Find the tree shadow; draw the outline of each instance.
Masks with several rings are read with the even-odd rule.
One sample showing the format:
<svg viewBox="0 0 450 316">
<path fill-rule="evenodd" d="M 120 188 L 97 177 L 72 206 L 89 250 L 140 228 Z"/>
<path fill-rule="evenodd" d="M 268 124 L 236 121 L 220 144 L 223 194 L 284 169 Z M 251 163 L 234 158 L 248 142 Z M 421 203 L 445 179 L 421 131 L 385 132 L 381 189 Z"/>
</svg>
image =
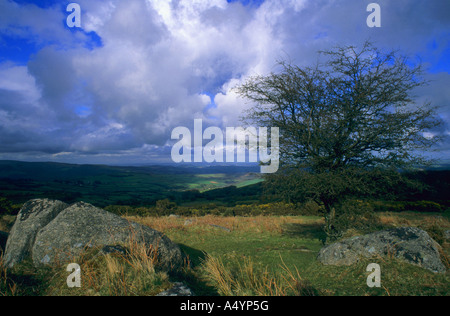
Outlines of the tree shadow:
<svg viewBox="0 0 450 316">
<path fill-rule="evenodd" d="M 4 252 L 6 248 L 7 238 L 8 240 L 8 234 L 4 232 L 0 231 L 0 257 L 3 251 Z"/>
<path fill-rule="evenodd" d="M 205 261 L 207 257 L 207 253 L 203 251 L 193 248 L 183 244 L 178 244 L 178 245 L 186 258 L 187 268 L 184 272 L 173 277 L 179 280 L 181 279 L 195 294 L 197 296 L 219 296 L 217 289 L 210 285 L 205 279 L 201 277 L 201 272 L 199 271 L 202 265 Z"/>
<path fill-rule="evenodd" d="M 207 256 L 207 254 L 203 251 L 193 248 L 183 244 L 178 244 L 178 245 L 185 256 L 185 257 L 189 259 L 189 264 L 191 268 L 195 268 L 199 266 L 203 263 Z"/>
<path fill-rule="evenodd" d="M 305 224 L 289 223 L 282 226 L 283 236 L 296 237 L 300 237 L 310 239 L 318 239 L 323 243 L 327 240 L 327 236 L 323 229 L 323 224 Z"/>
<path fill-rule="evenodd" d="M 6 296 L 42 296 L 46 295 L 49 285 L 49 279 L 45 277 L 45 273 L 39 273 L 39 271 L 32 266 L 31 260 L 26 260 L 20 264 L 20 267 L 15 267 L 11 269 L 6 269 L 0 279 L 1 284 L 0 285 L 0 294 L 2 293 Z"/>
</svg>

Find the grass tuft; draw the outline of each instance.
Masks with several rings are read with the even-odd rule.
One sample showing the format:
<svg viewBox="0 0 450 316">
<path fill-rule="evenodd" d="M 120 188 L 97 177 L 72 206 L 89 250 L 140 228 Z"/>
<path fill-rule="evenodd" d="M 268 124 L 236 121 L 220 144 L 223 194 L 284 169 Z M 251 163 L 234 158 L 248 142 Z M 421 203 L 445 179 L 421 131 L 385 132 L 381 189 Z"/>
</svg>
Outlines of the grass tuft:
<svg viewBox="0 0 450 316">
<path fill-rule="evenodd" d="M 203 264 L 203 267 L 206 279 L 210 280 L 217 289 L 219 294 L 225 296 L 316 296 L 320 293 L 311 286 L 309 282 L 304 280 L 300 275 L 297 269 L 294 274 L 283 262 L 282 270 L 274 273 L 270 271 L 268 266 L 262 269 L 255 264 L 251 258 L 245 258 L 244 263 L 238 263 L 237 267 L 226 267 L 220 259 L 208 255 Z"/>
<path fill-rule="evenodd" d="M 157 257 L 157 253 L 145 245 L 134 241 L 130 241 L 126 248 L 128 253 L 97 254 L 99 249 L 92 249 L 82 253 L 79 257 L 73 260 L 81 267 L 81 278 L 82 284 L 80 288 L 68 288 L 65 279 L 69 275 L 64 266 L 53 268 L 55 276 L 52 278 L 47 295 L 60 296 L 153 296 L 169 288 L 170 286 L 169 276 L 164 272 L 158 271 L 155 269 Z"/>
</svg>

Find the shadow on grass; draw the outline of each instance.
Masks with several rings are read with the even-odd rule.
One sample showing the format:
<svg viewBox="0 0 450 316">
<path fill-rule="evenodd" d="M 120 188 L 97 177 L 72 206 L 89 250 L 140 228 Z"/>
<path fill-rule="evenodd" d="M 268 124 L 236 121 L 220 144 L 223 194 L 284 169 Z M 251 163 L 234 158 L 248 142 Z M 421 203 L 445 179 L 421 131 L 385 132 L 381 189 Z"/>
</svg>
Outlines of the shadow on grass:
<svg viewBox="0 0 450 316">
<path fill-rule="evenodd" d="M 36 270 L 30 269 L 26 264 L 25 267 L 21 267 L 18 269 L 15 268 L 6 272 L 6 275 L 3 274 L 0 279 L 0 291 L 1 295 L 10 296 L 40 296 L 45 295 L 45 292 L 48 286 L 48 283 L 43 276 L 43 274 L 39 274 Z"/>
<path fill-rule="evenodd" d="M 293 237 L 300 237 L 310 239 L 317 239 L 324 243 L 327 237 L 323 229 L 323 224 L 303 224 L 289 223 L 282 226 L 283 231 L 283 235 Z"/>
<path fill-rule="evenodd" d="M 181 250 L 189 260 L 190 262 L 190 266 L 193 268 L 198 267 L 205 259 L 207 255 L 205 252 L 194 248 L 192 248 L 183 244 L 178 244 Z"/>
<path fill-rule="evenodd" d="M 179 275 L 174 276 L 175 278 L 180 279 L 186 283 L 189 287 L 194 292 L 196 296 L 219 296 L 219 294 L 215 288 L 210 285 L 203 279 L 198 275 L 201 266 L 207 256 L 206 252 L 181 244 L 177 244 L 188 259 L 190 268 L 186 272 Z"/>
</svg>

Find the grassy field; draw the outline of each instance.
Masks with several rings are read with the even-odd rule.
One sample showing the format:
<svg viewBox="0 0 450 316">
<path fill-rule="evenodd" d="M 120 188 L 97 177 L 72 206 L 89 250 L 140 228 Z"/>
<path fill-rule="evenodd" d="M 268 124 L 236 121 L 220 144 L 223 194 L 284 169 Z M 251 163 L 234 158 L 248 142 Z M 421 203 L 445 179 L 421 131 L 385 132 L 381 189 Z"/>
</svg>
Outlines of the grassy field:
<svg viewBox="0 0 450 316">
<path fill-rule="evenodd" d="M 207 216 L 195 219 L 183 218 L 129 218 L 165 232 L 171 239 L 180 244 L 183 250 L 190 255 L 195 273 L 208 287 L 199 286 L 194 281 L 192 285 L 199 294 L 206 295 L 216 294 L 225 295 L 368 295 L 450 295 L 450 274 L 438 275 L 396 260 L 381 258 L 364 262 L 352 267 L 329 267 L 319 264 L 316 259 L 318 252 L 323 246 L 322 218 L 316 217 L 263 217 L 231 218 Z M 432 235 L 434 229 L 450 229 L 448 217 L 410 213 L 400 214 L 380 214 L 380 220 L 386 227 L 401 226 L 417 226 L 429 230 Z M 372 289 L 367 286 L 366 281 L 369 274 L 365 270 L 370 263 L 378 263 L 382 268 L 382 289 Z M 443 254 L 448 266 L 449 245 L 443 241 Z"/>
<path fill-rule="evenodd" d="M 109 295 L 154 295 L 170 288 L 173 282 L 182 282 L 188 285 L 198 296 L 288 296 L 309 295 L 332 296 L 364 296 L 368 295 L 383 296 L 415 296 L 419 295 L 436 296 L 447 296 L 450 292 L 450 274 L 435 274 L 423 269 L 389 258 L 379 258 L 363 261 L 351 267 L 334 267 L 321 265 L 316 259 L 318 252 L 322 247 L 323 234 L 322 230 L 323 218 L 310 216 L 286 217 L 222 217 L 216 216 L 194 217 L 171 217 L 154 218 L 144 217 L 130 217 L 126 218 L 161 231 L 178 244 L 189 258 L 182 272 L 172 275 L 156 271 L 150 258 L 138 247 L 133 247 L 130 257 L 101 256 L 96 258 L 87 253 L 79 258 L 82 272 L 82 289 L 69 289 L 66 285 L 67 273 L 64 266 L 37 271 L 28 262 L 9 271 L 0 265 L 0 295 Z M 380 221 L 385 227 L 404 226 L 416 226 L 424 229 L 434 236 L 450 228 L 449 214 L 383 213 L 378 215 Z M 382 288 L 368 288 L 366 281 L 369 274 L 365 268 L 371 263 L 378 263 L 382 270 Z M 443 248 L 442 257 L 448 268 L 449 244 L 441 240 Z"/>
<path fill-rule="evenodd" d="M 254 174 L 248 173 L 246 174 L 239 174 L 231 177 L 227 174 L 197 174 L 186 182 L 189 189 L 195 189 L 204 192 L 215 189 L 234 185 L 239 188 L 244 187 L 250 185 L 259 183 L 264 180 Z"/>
</svg>

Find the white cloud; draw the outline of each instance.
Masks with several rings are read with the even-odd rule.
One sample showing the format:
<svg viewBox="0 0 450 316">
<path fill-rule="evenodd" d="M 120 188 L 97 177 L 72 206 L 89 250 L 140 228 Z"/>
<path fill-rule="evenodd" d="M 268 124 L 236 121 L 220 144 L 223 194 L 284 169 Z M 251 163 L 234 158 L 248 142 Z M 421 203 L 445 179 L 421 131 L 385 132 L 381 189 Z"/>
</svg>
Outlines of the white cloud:
<svg viewBox="0 0 450 316">
<path fill-rule="evenodd" d="M 36 104 L 40 96 L 40 93 L 36 86 L 35 78 L 28 73 L 28 69 L 24 66 L 20 66 L 4 64 L 5 65 L 0 65 L 0 90 L 15 92 L 19 94 L 25 98 L 27 103 L 32 104 Z"/>
<path fill-rule="evenodd" d="M 1 151 L 34 149 L 49 152 L 75 152 L 96 153 L 100 151 L 114 153 L 147 153 L 167 143 L 174 126 L 192 126 L 194 118 L 202 118 L 207 122 L 221 127 L 241 125 L 239 119 L 243 111 L 251 105 L 236 95 L 232 88 L 241 83 L 249 76 L 274 72 L 277 60 L 288 59 L 305 66 L 316 62 L 318 50 L 331 48 L 338 44 L 359 44 L 371 37 L 379 46 L 391 48 L 404 48 L 407 52 L 422 53 L 427 57 L 442 56 L 449 21 L 443 13 L 448 6 L 442 3 L 428 6 L 419 1 L 379 1 L 383 9 L 383 27 L 377 30 L 366 27 L 366 5 L 372 1 L 290 0 L 267 0 L 259 6 L 245 6 L 237 2 L 229 3 L 225 0 L 113 0 L 103 1 L 81 0 L 83 32 L 71 32 L 63 27 L 64 13 L 58 6 L 46 9 L 31 5 L 23 6 L 7 0 L 0 0 L 0 32 L 29 39 L 45 46 L 25 67 L 6 63 L 0 66 L 0 127 L 3 131 Z M 95 32 L 101 37 L 103 45 L 92 50 L 84 48 L 89 32 Z M 443 104 L 448 103 L 450 97 L 436 87 L 434 99 Z M 448 81 L 448 73 L 437 77 L 437 87 Z M 429 49 L 429 43 L 433 38 L 437 38 L 438 49 Z M 210 106 L 212 97 L 215 107 Z"/>
</svg>

